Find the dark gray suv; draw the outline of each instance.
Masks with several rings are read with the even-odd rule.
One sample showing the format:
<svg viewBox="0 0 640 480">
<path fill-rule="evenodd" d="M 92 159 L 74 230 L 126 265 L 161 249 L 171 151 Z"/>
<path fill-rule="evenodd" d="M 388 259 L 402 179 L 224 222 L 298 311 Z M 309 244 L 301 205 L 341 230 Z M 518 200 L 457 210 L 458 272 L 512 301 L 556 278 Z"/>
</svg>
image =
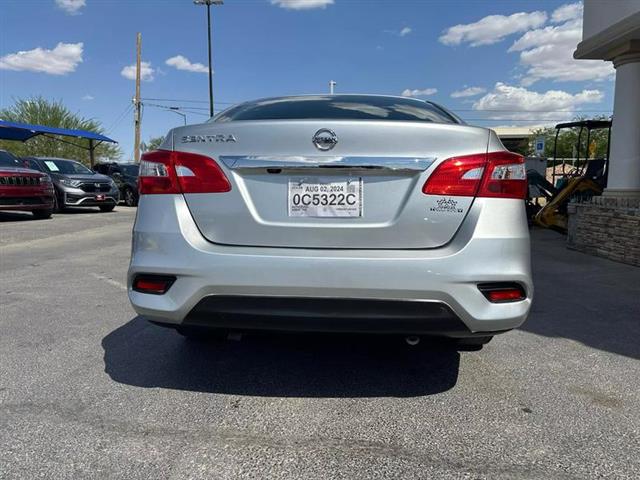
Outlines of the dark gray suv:
<svg viewBox="0 0 640 480">
<path fill-rule="evenodd" d="M 24 159 L 29 168 L 46 173 L 51 177 L 55 188 L 57 210 L 61 211 L 69 207 L 97 207 L 104 212 L 113 211 L 119 200 L 119 188 L 110 177 L 94 172 L 79 162 L 67 159 L 40 157 L 28 157 Z"/>
</svg>

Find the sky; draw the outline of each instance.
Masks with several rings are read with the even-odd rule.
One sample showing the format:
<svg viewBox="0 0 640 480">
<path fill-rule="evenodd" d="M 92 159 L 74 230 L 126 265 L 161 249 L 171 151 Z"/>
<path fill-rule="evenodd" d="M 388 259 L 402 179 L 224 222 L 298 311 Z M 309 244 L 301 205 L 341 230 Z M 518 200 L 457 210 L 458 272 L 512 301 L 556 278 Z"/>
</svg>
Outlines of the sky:
<svg viewBox="0 0 640 480">
<path fill-rule="evenodd" d="M 571 57 L 582 36 L 582 3 L 550 0 L 460 0 L 225 0 L 224 5 L 212 7 L 213 33 L 214 92 L 217 111 L 238 102 L 270 96 L 328 92 L 330 79 L 337 82 L 336 92 L 404 95 L 427 99 L 448 107 L 469 123 L 487 126 L 551 124 L 581 115 L 611 114 L 615 71 L 609 62 L 576 60 Z M 120 143 L 124 160 L 132 158 L 135 40 L 137 31 L 142 33 L 143 101 L 142 139 L 160 136 L 182 123 L 184 118 L 166 107 L 179 107 L 189 123 L 202 123 L 208 116 L 206 7 L 194 5 L 191 0 L 3 0 L 0 12 L 0 108 L 8 107 L 16 100 L 39 95 L 63 102 L 75 113 L 101 121 L 108 135 Z"/>
</svg>

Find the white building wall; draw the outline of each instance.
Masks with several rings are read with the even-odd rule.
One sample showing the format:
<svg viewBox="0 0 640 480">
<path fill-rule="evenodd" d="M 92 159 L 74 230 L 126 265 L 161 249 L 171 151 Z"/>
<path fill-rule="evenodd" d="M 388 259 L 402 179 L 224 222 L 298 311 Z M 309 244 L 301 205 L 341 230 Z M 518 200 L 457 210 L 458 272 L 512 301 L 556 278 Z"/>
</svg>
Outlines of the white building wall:
<svg viewBox="0 0 640 480">
<path fill-rule="evenodd" d="M 583 39 L 583 41 L 588 39 L 594 36 L 628 16 L 640 12 L 640 0 L 584 0 Z"/>
</svg>

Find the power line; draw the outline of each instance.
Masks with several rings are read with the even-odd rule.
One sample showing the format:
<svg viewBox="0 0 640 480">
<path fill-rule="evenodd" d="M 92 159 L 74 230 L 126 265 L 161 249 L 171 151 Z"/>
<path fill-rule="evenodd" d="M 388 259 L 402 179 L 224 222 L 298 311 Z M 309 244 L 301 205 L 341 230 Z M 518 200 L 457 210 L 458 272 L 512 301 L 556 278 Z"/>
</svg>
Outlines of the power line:
<svg viewBox="0 0 640 480">
<path fill-rule="evenodd" d="M 157 98 L 142 98 L 142 100 L 160 101 L 165 102 L 171 102 L 194 103 L 208 103 L 210 102 L 202 100 L 186 99 L 179 99 Z M 234 105 L 240 102 L 229 102 L 215 101 L 219 104 L 230 105 Z"/>
<path fill-rule="evenodd" d="M 612 112 L 612 109 L 566 110 L 567 109 L 551 110 L 538 110 L 516 109 L 450 109 L 451 111 L 458 112 L 494 112 L 517 113 L 529 113 L 527 112 L 536 113 L 601 113 Z M 146 100 L 167 102 L 190 103 L 209 103 L 205 100 L 185 99 L 155 98 L 144 98 L 141 100 Z M 235 105 L 242 102 L 228 102 L 218 101 L 215 103 L 226 105 Z M 193 109 L 197 107 L 189 107 Z"/>
<path fill-rule="evenodd" d="M 127 115 L 133 107 L 133 106 L 130 102 L 125 108 L 123 112 L 117 117 L 111 125 L 106 131 L 106 134 L 110 134 L 121 122 Z"/>
<path fill-rule="evenodd" d="M 204 113 L 200 111 L 195 111 L 190 108 L 194 108 L 192 107 L 169 106 L 145 102 L 144 105 L 161 109 L 166 110 L 178 112 L 183 112 L 202 116 L 209 117 L 209 113 Z M 207 108 L 203 110 L 208 110 Z"/>
</svg>

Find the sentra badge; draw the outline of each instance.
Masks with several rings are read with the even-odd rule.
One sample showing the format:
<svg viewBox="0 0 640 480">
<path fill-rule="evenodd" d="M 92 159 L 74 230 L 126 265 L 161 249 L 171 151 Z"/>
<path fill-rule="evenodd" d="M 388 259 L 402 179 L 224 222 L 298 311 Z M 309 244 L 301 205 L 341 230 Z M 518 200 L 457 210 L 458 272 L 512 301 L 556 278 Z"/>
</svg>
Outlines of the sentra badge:
<svg viewBox="0 0 640 480">
<path fill-rule="evenodd" d="M 209 142 L 214 143 L 225 143 L 232 142 L 234 143 L 238 141 L 235 136 L 231 134 L 227 135 L 221 134 L 214 135 L 189 135 L 181 137 L 181 143 L 205 143 Z"/>
</svg>

